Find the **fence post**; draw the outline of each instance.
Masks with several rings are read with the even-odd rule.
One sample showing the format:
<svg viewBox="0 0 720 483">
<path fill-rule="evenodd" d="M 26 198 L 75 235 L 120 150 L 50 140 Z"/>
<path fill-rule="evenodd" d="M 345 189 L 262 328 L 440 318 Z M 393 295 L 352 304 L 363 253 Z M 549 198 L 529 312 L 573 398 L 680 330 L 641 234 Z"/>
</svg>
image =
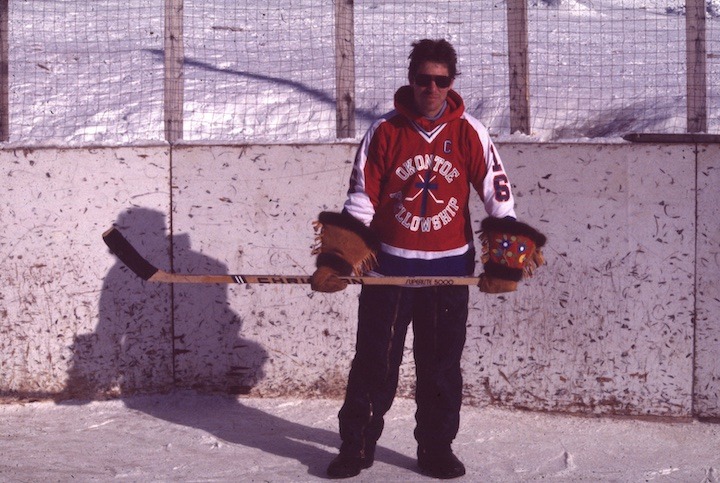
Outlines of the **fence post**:
<svg viewBox="0 0 720 483">
<path fill-rule="evenodd" d="M 706 60 L 706 29 L 705 0 L 686 0 L 686 52 L 687 74 L 687 132 L 707 132 L 707 93 Z"/>
<path fill-rule="evenodd" d="M 353 14 L 354 0 L 335 0 L 335 60 L 336 82 L 336 137 L 341 138 L 355 138 L 355 72 L 354 49 L 354 19 Z"/>
<path fill-rule="evenodd" d="M 507 0 L 508 55 L 509 63 L 510 126 L 511 133 L 519 131 L 526 134 L 530 133 L 529 81 L 528 42 L 528 25 L 526 0 Z"/>
<path fill-rule="evenodd" d="M 0 142 L 9 140 L 9 38 L 9 0 L 0 0 Z"/>
<path fill-rule="evenodd" d="M 184 97 L 183 86 L 183 0 L 165 0 L 164 64 L 164 108 L 165 140 L 172 144 L 183 138 L 183 101 Z"/>
</svg>

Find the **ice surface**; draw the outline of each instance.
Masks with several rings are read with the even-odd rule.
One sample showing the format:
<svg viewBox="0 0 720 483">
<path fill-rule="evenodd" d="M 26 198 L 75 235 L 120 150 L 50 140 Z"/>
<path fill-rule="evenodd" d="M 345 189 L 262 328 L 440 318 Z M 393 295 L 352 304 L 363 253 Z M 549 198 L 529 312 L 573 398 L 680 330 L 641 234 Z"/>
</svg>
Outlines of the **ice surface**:
<svg viewBox="0 0 720 483">
<path fill-rule="evenodd" d="M 320 481 L 339 444 L 336 415 L 342 402 L 335 400 L 262 399 L 178 392 L 165 395 L 141 396 L 123 400 L 64 403 L 40 402 L 0 406 L 0 480 L 7 482 L 52 481 Z M 647 481 L 720 482 L 720 426 L 702 422 L 674 423 L 651 421 L 597 419 L 481 408 L 463 407 L 461 429 L 453 448 L 467 466 L 467 475 L 457 481 L 510 482 L 535 481 L 594 481 L 643 482 Z M 386 429 L 379 443 L 375 465 L 351 481 L 432 481 L 417 472 L 415 456 L 413 400 L 397 399 L 386 420 Z"/>
</svg>

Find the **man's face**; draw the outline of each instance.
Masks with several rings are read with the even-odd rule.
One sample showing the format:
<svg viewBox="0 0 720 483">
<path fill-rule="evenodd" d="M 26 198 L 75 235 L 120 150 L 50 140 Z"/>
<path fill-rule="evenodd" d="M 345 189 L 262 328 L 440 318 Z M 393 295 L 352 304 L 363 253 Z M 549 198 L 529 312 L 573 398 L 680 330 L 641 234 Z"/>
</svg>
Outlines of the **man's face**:
<svg viewBox="0 0 720 483">
<path fill-rule="evenodd" d="M 453 79 L 449 79 L 449 73 L 448 68 L 445 64 L 427 61 L 420 65 L 414 78 L 410 80 L 414 95 L 415 106 L 419 113 L 427 117 L 433 117 L 439 112 L 453 84 Z M 442 82 L 449 80 L 449 84 L 446 85 Z M 442 83 L 445 87 L 437 86 Z M 432 81 L 427 78 L 431 76 Z"/>
</svg>

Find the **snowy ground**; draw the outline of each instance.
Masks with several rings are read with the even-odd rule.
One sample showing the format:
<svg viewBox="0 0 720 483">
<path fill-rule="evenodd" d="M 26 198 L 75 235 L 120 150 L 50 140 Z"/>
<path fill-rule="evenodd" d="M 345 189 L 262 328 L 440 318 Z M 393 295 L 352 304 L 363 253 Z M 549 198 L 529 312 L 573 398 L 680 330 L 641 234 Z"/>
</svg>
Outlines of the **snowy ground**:
<svg viewBox="0 0 720 483">
<path fill-rule="evenodd" d="M 82 145 L 157 142 L 163 140 L 163 4 L 158 0 L 113 0 L 106 2 L 10 2 L 10 98 L 11 142 L 20 144 Z M 335 141 L 334 14 L 332 3 L 318 0 L 269 0 L 250 7 L 234 0 L 184 1 L 184 139 L 189 141 L 274 142 Z M 544 140 L 598 138 L 618 138 L 628 132 L 683 132 L 686 126 L 685 19 L 681 0 L 535 0 L 529 3 L 532 139 Z M 424 37 L 447 37 L 458 49 L 461 74 L 455 85 L 471 113 L 487 125 L 494 136 L 510 138 L 505 2 L 446 2 L 391 0 L 355 2 L 355 43 L 357 136 L 361 136 L 373 120 L 391 108 L 393 92 L 405 82 L 410 43 Z M 711 134 L 720 130 L 720 0 L 707 0 L 708 123 Z"/>
<path fill-rule="evenodd" d="M 324 479 L 325 466 L 337 451 L 336 415 L 340 404 L 338 400 L 251 399 L 180 392 L 168 395 L 135 397 L 120 401 L 62 404 L 43 402 L 0 406 L 0 481 L 10 482 L 59 481 L 318 481 Z M 456 452 L 465 463 L 469 473 L 459 481 L 507 482 L 534 481 L 616 481 L 627 482 L 668 481 L 708 483 L 720 481 L 720 426 L 706 423 L 669 423 L 628 420 L 595 419 L 467 407 L 463 411 L 461 432 L 455 443 Z M 412 433 L 414 402 L 400 399 L 390 411 L 374 465 L 352 481 L 430 481 L 416 471 Z"/>
</svg>

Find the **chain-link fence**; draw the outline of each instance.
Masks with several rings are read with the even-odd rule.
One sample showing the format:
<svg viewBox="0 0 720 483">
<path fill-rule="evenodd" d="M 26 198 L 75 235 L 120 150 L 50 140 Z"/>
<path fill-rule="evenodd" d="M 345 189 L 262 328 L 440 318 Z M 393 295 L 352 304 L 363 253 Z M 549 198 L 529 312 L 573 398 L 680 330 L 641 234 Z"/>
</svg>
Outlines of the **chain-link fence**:
<svg viewBox="0 0 720 483">
<path fill-rule="evenodd" d="M 326 0 L 267 0 L 261 3 L 224 0 L 107 0 L 5 0 L 6 24 L 4 31 L 7 100 L 0 105 L 6 116 L 5 139 L 18 144 L 124 144 L 166 140 L 168 103 L 179 103 L 179 132 L 176 138 L 188 141 L 268 142 L 305 142 L 337 140 L 336 3 Z M 527 8 L 527 101 L 529 124 L 526 135 L 541 140 L 617 137 L 629 131 L 675 133 L 693 131 L 688 124 L 688 90 L 688 25 L 685 5 L 674 0 L 528 0 Z M 341 37 L 352 41 L 353 61 L 354 130 L 349 137 L 359 137 L 372 120 L 392 108 L 393 92 L 407 81 L 407 57 L 412 42 L 422 38 L 448 38 L 458 50 L 460 75 L 454 86 L 465 100 L 468 111 L 483 121 L 497 137 L 511 134 L 511 43 L 508 39 L 508 3 L 489 0 L 377 1 L 354 1 L 352 31 Z M 720 0 L 708 0 L 704 3 L 701 102 L 707 117 L 705 132 L 720 133 Z M 177 96 L 167 89 L 167 16 L 173 1 L 179 13 L 181 56 L 179 76 L 181 91 Z"/>
</svg>

